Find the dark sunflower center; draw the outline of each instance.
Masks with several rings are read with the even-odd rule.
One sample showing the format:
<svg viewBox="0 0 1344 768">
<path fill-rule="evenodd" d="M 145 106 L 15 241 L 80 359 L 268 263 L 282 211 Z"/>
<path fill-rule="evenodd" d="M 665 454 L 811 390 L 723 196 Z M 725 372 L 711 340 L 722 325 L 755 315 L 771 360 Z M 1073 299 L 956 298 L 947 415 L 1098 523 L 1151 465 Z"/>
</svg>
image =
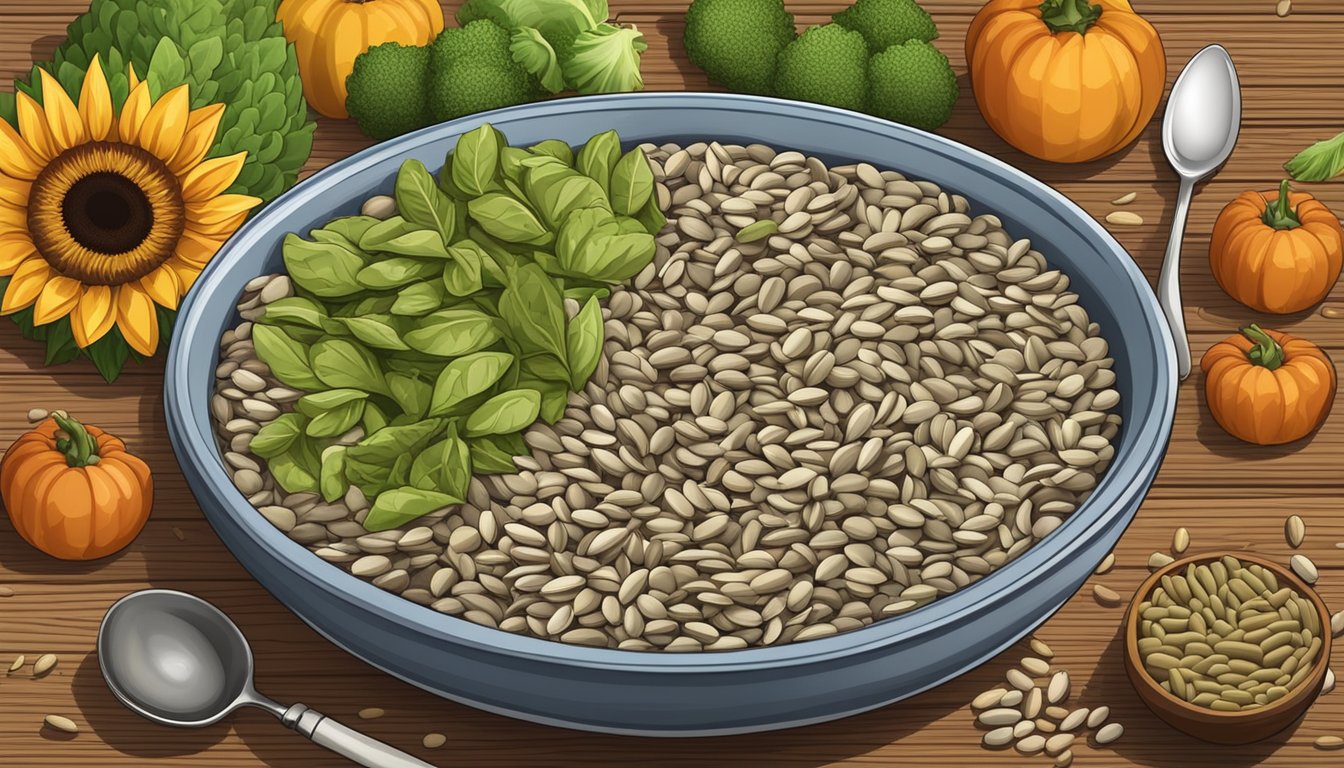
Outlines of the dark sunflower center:
<svg viewBox="0 0 1344 768">
<path fill-rule="evenodd" d="M 62 207 L 63 220 L 72 237 L 80 244 L 94 252 L 110 255 L 120 254 L 133 250 L 144 242 L 152 230 L 154 221 L 153 209 L 146 195 L 135 183 L 120 174 L 112 172 L 98 172 L 85 177 L 76 182 L 66 194 Z"/>
</svg>

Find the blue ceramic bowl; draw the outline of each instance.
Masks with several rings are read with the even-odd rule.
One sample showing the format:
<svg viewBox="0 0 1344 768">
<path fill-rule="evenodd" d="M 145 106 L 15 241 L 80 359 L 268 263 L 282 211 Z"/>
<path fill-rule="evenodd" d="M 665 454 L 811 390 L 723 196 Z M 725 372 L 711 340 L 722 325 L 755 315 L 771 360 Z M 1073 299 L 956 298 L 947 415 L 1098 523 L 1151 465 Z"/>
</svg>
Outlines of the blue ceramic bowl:
<svg viewBox="0 0 1344 768">
<path fill-rule="evenodd" d="M 828 107 L 735 95 L 681 93 L 628 95 L 554 101 L 511 108 L 435 126 L 361 152 L 320 172 L 273 203 L 230 240 L 202 276 L 181 310 L 169 355 L 165 403 L 171 439 L 194 494 L 220 537 L 256 579 L 309 625 L 352 654 L 412 684 L 471 706 L 532 721 L 598 731 L 669 736 L 707 735 L 775 729 L 838 718 L 909 697 L 973 668 L 1034 629 L 1076 591 L 1130 523 L 1159 468 L 1172 428 L 1177 380 L 1171 336 L 1147 281 L 1123 249 L 1095 221 L 1058 192 L 991 157 L 935 135 Z M 280 243 L 287 232 L 306 232 L 334 217 L 356 213 L 367 196 L 390 193 L 400 164 L 413 157 L 437 170 L 459 135 L 488 121 L 519 145 L 557 137 L 575 144 L 614 127 L 627 142 L 722 140 L 800 150 L 831 162 L 864 161 L 933 182 L 969 197 L 974 211 L 996 213 L 1014 236 L 1031 238 L 1054 266 L 1063 269 L 1108 340 L 1116 365 L 1124 422 L 1113 463 L 1090 498 L 1057 531 L 1013 562 L 975 584 L 909 614 L 828 638 L 777 647 L 717 653 L 661 654 L 574 647 L 489 629 L 403 600 L 322 561 L 270 525 L 235 489 L 223 468 L 209 412 L 220 335 L 236 321 L 235 302 L 249 279 L 282 269 Z"/>
</svg>

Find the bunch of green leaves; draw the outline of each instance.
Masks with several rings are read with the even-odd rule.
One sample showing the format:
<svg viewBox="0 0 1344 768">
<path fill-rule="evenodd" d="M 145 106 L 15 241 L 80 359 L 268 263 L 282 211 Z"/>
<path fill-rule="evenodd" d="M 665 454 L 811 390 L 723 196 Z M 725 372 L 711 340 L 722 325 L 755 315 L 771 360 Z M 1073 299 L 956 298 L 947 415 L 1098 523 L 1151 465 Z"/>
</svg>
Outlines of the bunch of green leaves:
<svg viewBox="0 0 1344 768">
<path fill-rule="evenodd" d="M 69 24 L 67 40 L 56 49 L 50 62 L 37 65 L 53 74 L 72 99 L 78 99 L 85 72 L 96 54 L 108 80 L 115 108 L 119 111 L 129 93 L 128 66 L 149 83 L 155 97 L 181 84 L 189 84 L 192 108 L 223 102 L 226 106 L 211 158 L 247 151 L 248 157 L 230 193 L 249 194 L 268 202 L 294 184 L 311 151 L 315 124 L 309 119 L 294 54 L 274 16 L 278 0 L 176 0 L 172 2 L 144 2 L 140 0 L 93 0 L 88 11 Z M 129 358 L 140 359 L 116 329 L 86 349 L 77 346 L 67 317 L 47 325 L 35 326 L 31 309 L 12 315 L 26 338 L 47 342 L 46 365 L 62 364 L 83 356 L 89 359 L 107 381 L 114 381 Z M 168 343 L 176 312 L 157 306 L 162 347 Z M 15 87 L 41 101 L 41 82 L 35 67 L 28 79 L 15 82 Z M 0 93 L 0 117 L 17 126 L 14 93 Z M 7 287 L 8 278 L 0 278 L 0 293 Z"/>
<path fill-rule="evenodd" d="M 297 295 L 269 305 L 252 332 L 258 354 L 282 383 L 306 393 L 292 412 L 263 427 L 252 444 L 286 492 L 317 492 L 332 501 L 356 485 L 373 503 L 364 525 L 374 531 L 398 527 L 427 513 L 463 501 L 472 475 L 515 471 L 512 457 L 527 452 L 520 434 L 540 418 L 552 424 L 563 416 L 570 394 L 584 386 L 598 364 L 605 336 L 600 303 L 612 285 L 632 278 L 652 261 L 656 235 L 667 223 L 657 203 L 651 166 L 639 148 L 624 152 L 614 131 L 595 136 L 577 154 L 563 141 L 546 141 L 527 149 L 511 147 L 500 132 L 488 124 L 461 137 L 437 178 L 419 161 L 406 161 L 394 186 L 399 214 L 386 220 L 357 216 L 336 219 L 304 238 L 290 234 L 282 253 Z M 360 426 L 365 437 L 347 447 L 337 439 Z M 572 318 L 565 310 L 567 298 L 582 307 Z"/>
<path fill-rule="evenodd" d="M 570 88 L 580 94 L 618 93 L 643 90 L 640 59 L 647 46 L 644 36 L 635 28 L 608 23 L 609 10 L 607 0 L 467 0 L 456 16 L 462 25 L 478 19 L 490 19 L 512 32 L 512 50 L 515 60 L 540 80 L 543 86 L 554 94 Z"/>
</svg>

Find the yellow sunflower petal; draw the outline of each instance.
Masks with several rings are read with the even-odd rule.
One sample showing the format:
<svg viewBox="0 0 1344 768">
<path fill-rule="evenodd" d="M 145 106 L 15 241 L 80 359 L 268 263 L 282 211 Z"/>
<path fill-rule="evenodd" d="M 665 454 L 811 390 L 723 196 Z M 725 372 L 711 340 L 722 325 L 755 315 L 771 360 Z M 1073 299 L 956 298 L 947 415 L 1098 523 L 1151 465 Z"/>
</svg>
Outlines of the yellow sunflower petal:
<svg viewBox="0 0 1344 768">
<path fill-rule="evenodd" d="M 25 233 L 16 233 L 0 237 L 0 277 L 5 277 L 13 274 L 24 261 L 37 254 L 37 250 L 30 237 Z"/>
<path fill-rule="evenodd" d="M 187 202 L 206 202 L 220 195 L 232 185 L 237 178 L 248 156 L 245 151 L 230 156 L 204 161 L 188 172 L 181 181 L 183 198 Z"/>
<path fill-rule="evenodd" d="M 181 145 L 187 127 L 190 107 L 188 86 L 182 85 L 161 96 L 148 112 L 137 136 L 136 142 L 141 147 L 159 159 L 166 161 L 174 157 Z"/>
<path fill-rule="evenodd" d="M 181 176 L 202 162 L 214 144 L 217 136 L 217 132 L 225 110 L 225 104 L 217 103 L 190 112 L 186 131 L 181 146 L 169 165 L 174 174 Z"/>
<path fill-rule="evenodd" d="M 135 71 L 133 64 L 128 64 L 127 68 L 128 84 L 128 93 L 135 90 L 140 85 L 141 81 Z"/>
<path fill-rule="evenodd" d="M 7 232 L 27 229 L 28 217 L 27 207 L 21 207 L 6 203 L 0 202 L 0 229 Z"/>
<path fill-rule="evenodd" d="M 21 91 L 16 94 L 16 104 L 19 130 L 25 140 L 44 164 L 54 158 L 58 153 L 54 139 L 49 128 L 43 108 L 29 95 Z"/>
<path fill-rule="evenodd" d="M 84 77 L 78 108 L 91 141 L 102 141 L 108 138 L 115 126 L 115 116 L 109 86 L 100 62 L 100 55 L 95 54 Z"/>
<path fill-rule="evenodd" d="M 14 178 L 0 173 L 0 201 L 13 206 L 27 208 L 32 185 L 31 181 Z"/>
<path fill-rule="evenodd" d="M 106 335 L 114 325 L 117 317 L 115 288 L 104 285 L 88 285 L 71 313 L 71 328 L 77 344 L 80 348 L 86 348 Z"/>
<path fill-rule="evenodd" d="M 170 258 L 164 266 L 171 269 L 175 274 L 182 289 L 184 295 L 189 292 L 202 271 L 202 269 L 185 262 L 181 259 L 177 258 Z"/>
<path fill-rule="evenodd" d="M 121 110 L 118 126 L 118 137 L 121 142 L 135 144 L 140 130 L 150 110 L 151 102 L 148 83 L 138 82 L 131 89 L 128 97 Z M 132 78 L 134 81 L 134 74 L 132 69 Z"/>
<path fill-rule="evenodd" d="M 82 284 L 75 279 L 61 275 L 54 275 L 45 285 L 35 303 L 34 310 L 34 325 L 45 325 L 68 315 L 78 302 L 80 297 Z"/>
<path fill-rule="evenodd" d="M 215 237 L 199 233 L 187 227 L 183 232 L 176 249 L 175 256 L 187 264 L 199 267 L 204 267 L 218 251 L 227 237 Z"/>
<path fill-rule="evenodd" d="M 63 151 L 87 142 L 87 133 L 81 113 L 60 83 L 44 69 L 38 69 L 42 83 L 43 105 L 49 128 L 58 151 Z"/>
<path fill-rule="evenodd" d="M 0 172 L 9 177 L 26 180 L 36 179 L 46 165 L 20 134 L 8 121 L 0 119 Z"/>
<path fill-rule="evenodd" d="M 116 296 L 117 312 L 117 324 L 123 336 L 133 349 L 142 355 L 149 356 L 156 352 L 159 340 L 159 331 L 154 303 L 137 285 L 128 283 L 120 286 Z"/>
<path fill-rule="evenodd" d="M 215 223 L 205 223 L 188 219 L 187 229 L 193 230 L 204 238 L 217 239 L 223 242 L 233 235 L 247 219 L 248 213 L 244 212 L 221 220 Z M 3 233 L 3 223 L 0 221 L 0 233 Z"/>
<path fill-rule="evenodd" d="M 187 220 L 193 225 L 198 224 L 208 227 L 226 222 L 249 212 L 261 203 L 260 199 L 251 196 L 230 194 L 218 196 L 203 202 L 186 201 Z M 194 227 L 200 231 L 202 227 Z"/>
<path fill-rule="evenodd" d="M 21 263 L 13 275 L 3 298 L 0 302 L 0 315 L 8 315 L 31 306 L 42 292 L 44 286 L 52 275 L 50 268 L 42 258 L 30 258 Z"/>
<path fill-rule="evenodd" d="M 138 281 L 140 287 L 152 300 L 168 309 L 176 309 L 184 292 L 173 270 L 160 266 Z"/>
</svg>

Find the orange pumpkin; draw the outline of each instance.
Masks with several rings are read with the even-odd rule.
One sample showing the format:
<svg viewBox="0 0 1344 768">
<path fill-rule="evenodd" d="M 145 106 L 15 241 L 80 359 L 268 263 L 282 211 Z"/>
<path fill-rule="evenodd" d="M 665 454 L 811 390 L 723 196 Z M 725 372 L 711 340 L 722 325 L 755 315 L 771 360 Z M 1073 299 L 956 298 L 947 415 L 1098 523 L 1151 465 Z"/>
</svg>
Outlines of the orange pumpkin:
<svg viewBox="0 0 1344 768">
<path fill-rule="evenodd" d="M 1261 445 L 1283 444 L 1305 437 L 1323 423 L 1333 404 L 1336 386 L 1336 372 L 1327 354 L 1313 343 L 1287 334 L 1260 328 L 1254 324 L 1210 348 L 1201 360 L 1208 406 L 1215 419 L 1227 432 L 1244 441 Z"/>
<path fill-rule="evenodd" d="M 966 53 L 975 100 L 988 125 L 1009 144 L 1033 156 L 1053 162 L 1084 162 L 1110 155 L 1132 142 L 1150 121 L 1163 95 L 1166 73 L 1165 53 L 1157 31 L 1124 0 L 991 0 L 976 15 L 967 34 Z"/>
<path fill-rule="evenodd" d="M 122 440 L 59 413 L 23 435 L 6 452 L 0 466 L 0 497 L 16 530 L 30 544 L 48 554 L 64 560 L 90 560 L 109 555 L 127 546 L 138 535 L 149 515 L 153 499 L 152 473 L 143 461 L 127 452 Z"/>
<path fill-rule="evenodd" d="M 352 72 L 355 59 L 372 47 L 391 42 L 415 46 L 428 45 L 445 27 L 443 9 L 437 0 L 282 0 L 277 11 L 277 20 L 281 22 L 286 38 L 294 44 L 305 97 L 315 110 L 326 117 L 344 119 L 349 116 L 345 105 L 347 95 L 346 81 Z"/>
<path fill-rule="evenodd" d="M 1339 220 L 1325 205 L 1309 194 L 1289 191 L 1289 182 L 1284 180 L 1278 192 L 1244 192 L 1222 210 L 1214 227 L 1209 252 L 1211 271 L 1218 283 L 1229 296 L 1257 311 L 1282 314 L 1302 311 L 1318 303 L 1329 294 L 1340 274 L 1344 255 L 1344 233 Z"/>
</svg>

